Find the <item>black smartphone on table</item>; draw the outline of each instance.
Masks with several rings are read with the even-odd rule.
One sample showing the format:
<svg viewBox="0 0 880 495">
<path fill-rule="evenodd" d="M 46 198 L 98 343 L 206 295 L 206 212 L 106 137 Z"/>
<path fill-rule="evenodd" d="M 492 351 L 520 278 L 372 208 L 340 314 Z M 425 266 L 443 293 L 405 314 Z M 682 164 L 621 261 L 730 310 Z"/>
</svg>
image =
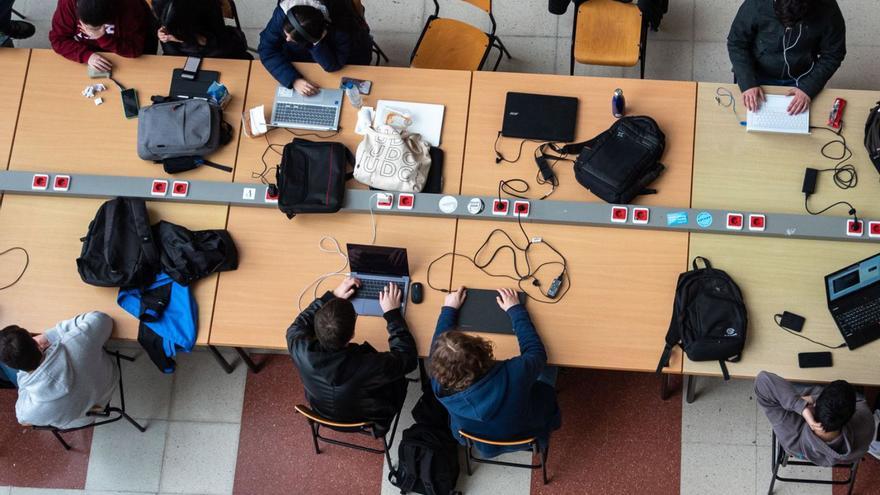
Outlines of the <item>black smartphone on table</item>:
<svg viewBox="0 0 880 495">
<path fill-rule="evenodd" d="M 122 103 L 125 116 L 127 119 L 137 118 L 139 109 L 139 105 L 137 93 L 134 87 L 121 91 Z"/>
<path fill-rule="evenodd" d="M 798 354 L 799 366 L 801 368 L 807 368 L 830 367 L 832 366 L 832 352 L 806 352 Z"/>
</svg>

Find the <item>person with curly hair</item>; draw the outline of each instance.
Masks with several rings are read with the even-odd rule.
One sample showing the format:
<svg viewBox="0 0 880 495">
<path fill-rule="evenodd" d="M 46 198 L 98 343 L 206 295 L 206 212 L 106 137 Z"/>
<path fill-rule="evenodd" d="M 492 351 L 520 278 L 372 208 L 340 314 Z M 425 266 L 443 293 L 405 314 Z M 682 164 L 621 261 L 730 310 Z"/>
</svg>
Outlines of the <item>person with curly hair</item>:
<svg viewBox="0 0 880 495">
<path fill-rule="evenodd" d="M 450 427 L 453 435 L 462 445 L 466 442 L 459 434 L 459 430 L 491 440 L 508 440 L 536 437 L 541 448 L 546 448 L 551 432 L 561 427 L 561 415 L 557 402 L 552 373 L 556 369 L 547 367 L 547 354 L 527 311 L 520 303 L 514 290 L 504 289 L 498 291 L 497 303 L 509 316 L 520 347 L 520 356 L 502 361 L 494 361 L 491 341 L 455 330 L 459 310 L 466 297 L 466 289 L 462 287 L 447 296 L 441 311 L 431 347 L 428 369 L 434 394 L 450 413 Z M 477 448 L 484 457 L 493 457 L 510 450 L 492 445 L 478 444 Z"/>
</svg>

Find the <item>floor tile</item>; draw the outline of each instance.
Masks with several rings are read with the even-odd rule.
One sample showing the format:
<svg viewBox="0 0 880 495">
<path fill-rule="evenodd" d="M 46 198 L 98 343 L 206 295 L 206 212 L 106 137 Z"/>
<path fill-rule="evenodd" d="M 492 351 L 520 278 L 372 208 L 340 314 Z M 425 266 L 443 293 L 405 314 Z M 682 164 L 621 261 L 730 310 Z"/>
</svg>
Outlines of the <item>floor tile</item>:
<svg viewBox="0 0 880 495">
<path fill-rule="evenodd" d="M 51 21 L 58 2 L 39 0 L 17 0 L 14 4 L 14 9 L 27 17 L 26 22 L 41 21 Z M 18 19 L 18 16 L 13 16 L 13 19 Z"/>
<path fill-rule="evenodd" d="M 756 402 L 753 391 L 753 381 L 733 379 L 726 382 L 719 378 L 700 377 L 697 382 L 696 399 L 692 404 L 682 403 L 682 443 L 697 442 L 709 444 L 754 445 L 756 440 Z"/>
<path fill-rule="evenodd" d="M 154 492 L 158 490 L 168 423 L 164 421 L 151 421 L 145 424 L 148 428 L 143 434 L 124 421 L 96 428 L 92 445 L 93 452 L 89 463 L 86 484 L 87 490 L 112 490 Z"/>
<path fill-rule="evenodd" d="M 696 0 L 694 12 L 694 41 L 726 41 L 731 25 L 742 2 L 741 0 Z"/>
<path fill-rule="evenodd" d="M 845 0 L 837 2 L 845 19 L 846 27 L 846 38 L 848 49 L 850 45 L 878 45 L 877 29 L 878 15 L 878 5 L 876 0 Z"/>
<path fill-rule="evenodd" d="M 623 77 L 624 68 L 612 66 L 584 65 L 586 64 L 575 63 L 575 75 L 584 76 L 607 77 Z M 557 37 L 556 64 L 556 74 L 568 75 L 570 70 L 571 39 L 567 37 Z"/>
<path fill-rule="evenodd" d="M 83 490 L 73 489 L 57 489 L 35 488 L 28 488 L 12 487 L 8 495 L 87 495 L 87 492 Z M 5 491 L 0 490 L 3 495 L 7 495 Z"/>
<path fill-rule="evenodd" d="M 763 495 L 767 492 L 772 475 L 771 466 L 771 447 L 757 447 L 756 468 L 756 495 Z M 806 483 L 790 483 L 777 481 L 774 487 L 774 495 L 832 495 L 832 489 L 831 485 L 818 485 Z M 795 466 L 780 467 L 780 476 L 821 480 L 831 480 L 832 470 L 828 468 Z"/>
<path fill-rule="evenodd" d="M 309 428 L 305 420 L 294 412 L 293 405 L 306 402 L 302 384 L 289 357 L 281 355 L 267 356 L 266 364 L 260 374 L 248 374 L 235 475 L 235 494 L 287 495 L 295 491 L 302 493 L 321 493 L 374 494 L 380 491 L 383 461 L 380 455 L 329 445 L 322 445 L 320 455 L 314 453 Z M 345 439 L 352 440 L 350 434 Z"/>
<path fill-rule="evenodd" d="M 277 6 L 278 0 L 238 0 L 236 3 L 239 19 L 243 28 L 264 28 L 274 13 L 274 10 Z"/>
<path fill-rule="evenodd" d="M 681 454 L 681 495 L 721 495 L 753 493 L 755 489 L 756 461 L 756 448 L 752 446 L 719 445 L 702 443 L 683 443 Z"/>
<path fill-rule="evenodd" d="M 499 0 L 494 0 L 492 3 L 494 16 L 497 24 L 497 34 L 502 36 L 507 35 L 550 37 L 557 37 L 557 17 L 549 12 L 547 1 Z"/>
<path fill-rule="evenodd" d="M 408 67 L 410 64 L 410 57 L 419 37 L 419 33 L 391 32 L 378 32 L 374 31 L 373 34 L 374 39 L 389 59 L 387 63 L 383 61 L 382 65 L 402 67 Z"/>
<path fill-rule="evenodd" d="M 457 489 L 466 494 L 485 495 L 503 494 L 508 495 L 530 495 L 530 479 L 532 475 L 531 471 L 523 468 L 518 468 L 485 464 L 473 464 L 473 475 L 469 476 L 466 471 L 464 450 L 460 449 L 460 460 L 461 472 Z M 515 452 L 500 455 L 495 460 L 518 463 L 527 463 L 532 462 L 532 456 L 530 452 Z"/>
<path fill-rule="evenodd" d="M 502 40 L 513 58 L 503 57 L 498 70 L 504 72 L 516 72 L 553 74 L 556 70 L 557 37 L 539 37 L 505 36 Z M 498 50 L 492 50 L 483 69 L 490 70 L 499 55 Z"/>
<path fill-rule="evenodd" d="M 695 42 L 694 45 L 693 79 L 697 81 L 711 82 L 732 83 L 733 79 L 732 67 L 725 42 Z"/>
<path fill-rule="evenodd" d="M 772 437 L 772 428 L 763 410 L 759 405 L 756 409 L 756 445 L 759 447 L 768 447 L 771 445 Z"/>
<path fill-rule="evenodd" d="M 176 493 L 200 493 L 208 495 L 222 495 L 232 493 L 236 459 L 238 450 L 239 424 L 218 423 L 172 422 L 169 426 L 160 486 L 161 492 Z"/>
<path fill-rule="evenodd" d="M 9 495 L 10 493 L 11 487 L 7 486 L 3 486 L 1 487 L 0 488 L 0 495 Z"/>
<path fill-rule="evenodd" d="M 134 352 L 121 351 L 137 359 L 133 362 L 122 361 L 122 371 L 127 413 L 137 419 L 168 419 L 174 376 L 160 372 L 143 350 Z M 119 392 L 117 388 L 112 403 L 116 405 L 120 405 Z"/>
<path fill-rule="evenodd" d="M 860 464 L 856 479 L 853 495 L 867 495 L 877 493 L 880 486 L 880 461 L 870 455 L 866 455 Z M 849 470 L 836 468 L 833 475 L 835 480 L 846 480 L 849 474 Z M 833 491 L 834 495 L 846 495 L 847 491 L 846 486 L 834 486 Z"/>
<path fill-rule="evenodd" d="M 371 1 L 363 1 L 365 9 L 365 16 L 371 30 L 380 31 L 409 32 L 421 32 L 426 19 L 423 2 L 419 0 L 395 0 Z"/>
<path fill-rule="evenodd" d="M 207 351 L 195 351 L 190 354 L 180 354 L 177 359 L 178 367 L 175 374 L 170 418 L 176 421 L 193 421 L 238 423 L 241 417 L 243 393 L 248 370 L 231 352 L 224 351 L 228 361 L 239 362 L 232 374 L 227 374 L 220 367 L 213 356 Z"/>
<path fill-rule="evenodd" d="M 648 42 L 647 46 L 645 78 L 649 79 L 672 80 L 688 81 L 692 79 L 693 73 L 693 43 L 689 41 L 668 41 L 656 40 Z M 640 73 L 640 63 L 632 67 L 624 68 L 624 77 L 638 78 Z"/>
<path fill-rule="evenodd" d="M 827 87 L 844 89 L 877 90 L 880 86 L 878 82 L 880 78 L 880 66 L 877 62 L 877 55 L 880 50 L 877 46 L 856 46 L 848 43 L 847 50 L 847 55 L 841 66 L 828 83 Z"/>
</svg>

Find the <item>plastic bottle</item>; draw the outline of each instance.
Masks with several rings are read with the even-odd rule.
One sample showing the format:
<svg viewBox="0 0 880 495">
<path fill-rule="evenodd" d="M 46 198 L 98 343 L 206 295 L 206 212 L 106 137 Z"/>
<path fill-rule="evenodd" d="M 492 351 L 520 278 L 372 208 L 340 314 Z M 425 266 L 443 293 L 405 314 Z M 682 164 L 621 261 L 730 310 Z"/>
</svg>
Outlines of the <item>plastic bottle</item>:
<svg viewBox="0 0 880 495">
<path fill-rule="evenodd" d="M 360 109 L 363 105 L 363 100 L 359 91 L 357 87 L 353 83 L 348 83 L 345 88 L 345 92 L 349 101 L 354 108 Z"/>
</svg>

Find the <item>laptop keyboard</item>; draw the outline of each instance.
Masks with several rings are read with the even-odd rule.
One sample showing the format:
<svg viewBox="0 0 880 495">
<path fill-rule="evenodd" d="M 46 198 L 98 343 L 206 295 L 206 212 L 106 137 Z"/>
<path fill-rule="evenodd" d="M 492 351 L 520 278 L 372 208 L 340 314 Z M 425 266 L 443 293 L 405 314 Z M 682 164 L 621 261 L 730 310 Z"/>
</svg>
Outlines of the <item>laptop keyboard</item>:
<svg viewBox="0 0 880 495">
<path fill-rule="evenodd" d="M 876 300 L 872 302 L 852 309 L 837 315 L 837 321 L 845 335 L 849 336 L 855 331 L 871 324 L 880 322 L 880 300 Z"/>
<path fill-rule="evenodd" d="M 288 103 L 277 103 L 275 109 L 275 118 L 276 122 L 296 124 L 303 124 L 331 128 L 335 126 L 335 122 L 337 107 L 331 106 L 308 105 Z"/>
<path fill-rule="evenodd" d="M 356 293 L 356 297 L 372 299 L 379 299 L 379 293 L 390 283 L 387 281 L 368 279 L 361 279 L 361 285 Z M 404 284 L 401 282 L 391 282 L 398 286 L 402 294 L 404 291 Z"/>
</svg>

